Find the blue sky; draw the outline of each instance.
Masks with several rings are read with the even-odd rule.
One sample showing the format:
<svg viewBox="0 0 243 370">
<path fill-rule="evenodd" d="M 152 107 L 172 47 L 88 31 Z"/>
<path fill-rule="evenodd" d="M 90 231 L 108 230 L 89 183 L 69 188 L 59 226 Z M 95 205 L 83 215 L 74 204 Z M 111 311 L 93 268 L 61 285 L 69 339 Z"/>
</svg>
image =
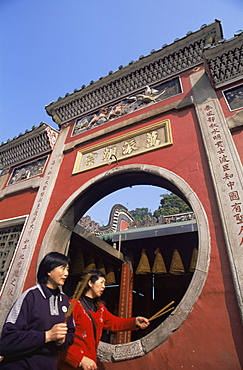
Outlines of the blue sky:
<svg viewBox="0 0 243 370">
<path fill-rule="evenodd" d="M 170 2 L 163 0 L 48 0 L 0 0 L 0 43 L 1 47 L 0 60 L 0 143 L 20 134 L 43 121 L 57 128 L 45 111 L 45 105 L 57 100 L 59 96 L 64 97 L 67 92 L 72 93 L 74 89 L 79 89 L 83 84 L 88 85 L 91 80 L 95 81 L 113 71 L 117 70 L 120 65 L 126 65 L 132 60 L 137 61 L 140 55 L 148 55 L 152 49 L 160 49 L 164 43 L 170 44 L 177 38 L 184 37 L 188 31 L 197 31 L 204 24 L 209 24 L 218 18 L 222 23 L 224 37 L 228 39 L 232 37 L 236 31 L 243 28 L 243 0 L 237 0 L 175 0 Z"/>
<path fill-rule="evenodd" d="M 129 210 L 134 210 L 137 208 L 146 208 L 153 213 L 153 211 L 159 208 L 161 196 L 162 195 L 170 192 L 165 189 L 155 186 L 138 185 L 127 188 L 121 189 L 105 197 L 98 202 L 92 207 L 88 211 L 86 214 L 101 225 L 107 225 L 109 221 L 109 216 L 113 205 L 117 204 L 121 204 Z"/>
</svg>

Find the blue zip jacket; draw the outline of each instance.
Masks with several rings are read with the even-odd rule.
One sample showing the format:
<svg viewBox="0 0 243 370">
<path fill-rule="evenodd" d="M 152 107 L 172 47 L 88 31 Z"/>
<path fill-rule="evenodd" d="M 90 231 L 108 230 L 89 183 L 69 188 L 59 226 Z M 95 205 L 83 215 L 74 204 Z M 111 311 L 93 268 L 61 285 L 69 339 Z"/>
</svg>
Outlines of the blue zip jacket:
<svg viewBox="0 0 243 370">
<path fill-rule="evenodd" d="M 38 284 L 23 293 L 17 300 L 7 316 L 2 332 L 0 343 L 0 355 L 5 357 L 0 364 L 0 369 L 11 370 L 31 369 L 32 370 L 56 370 L 57 366 L 57 356 L 58 350 L 64 350 L 73 343 L 75 328 L 71 316 L 67 323 L 68 327 L 68 331 L 65 342 L 61 346 L 57 346 L 54 342 L 45 343 L 45 332 L 51 329 L 53 325 L 64 322 L 65 314 L 69 305 L 68 298 L 65 294 L 59 291 L 57 295 L 53 295 L 51 291 L 47 288 L 45 284 Z"/>
</svg>

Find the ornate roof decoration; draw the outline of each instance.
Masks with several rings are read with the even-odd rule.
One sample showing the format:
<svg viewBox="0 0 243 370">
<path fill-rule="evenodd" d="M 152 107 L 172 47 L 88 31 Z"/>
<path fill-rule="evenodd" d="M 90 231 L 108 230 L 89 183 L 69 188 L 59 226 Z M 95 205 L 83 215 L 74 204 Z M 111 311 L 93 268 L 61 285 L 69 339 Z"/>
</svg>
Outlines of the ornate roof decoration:
<svg viewBox="0 0 243 370">
<path fill-rule="evenodd" d="M 225 39 L 220 40 L 217 45 L 209 47 L 205 47 L 204 53 L 205 67 L 212 84 L 214 87 L 218 87 L 223 86 L 230 82 L 231 83 L 243 78 L 243 31 L 241 30 L 236 32 L 234 37 L 226 41 Z"/>
<path fill-rule="evenodd" d="M 26 133 L 0 146 L 0 162 L 2 168 L 8 168 L 41 155 L 46 154 L 51 152 L 54 146 L 58 136 L 59 132 L 47 124 L 42 122 L 39 127 L 34 126 L 32 131 Z"/>
<path fill-rule="evenodd" d="M 152 86 L 157 83 L 172 77 L 203 62 L 203 50 L 205 45 L 217 43 L 222 37 L 221 23 L 217 20 L 209 25 L 203 25 L 200 30 L 193 32 L 189 32 L 184 38 L 175 40 L 175 42 L 169 45 L 165 45 L 158 51 L 153 50 L 147 57 L 141 56 L 139 60 L 130 64 L 125 67 L 120 66 L 116 72 L 112 72 L 107 76 L 95 82 L 91 81 L 90 85 L 77 90 L 72 94 L 67 94 L 64 98 L 52 103 L 45 108 L 47 112 L 57 124 L 61 125 L 68 121 L 98 109 L 113 102 L 143 90 L 146 85 Z"/>
<path fill-rule="evenodd" d="M 182 89 L 180 79 L 178 76 L 176 76 L 157 85 L 154 85 L 152 89 L 147 85 L 142 93 L 138 94 L 131 95 L 118 102 L 118 101 L 113 105 L 109 105 L 109 107 L 104 107 L 99 110 L 87 114 L 76 120 L 75 125 L 73 129 L 72 136 L 77 135 L 84 131 L 91 129 L 95 126 L 100 125 L 109 121 L 131 113 L 137 110 L 142 109 L 147 106 L 169 98 L 178 94 L 182 93 Z"/>
<path fill-rule="evenodd" d="M 115 204 L 112 208 L 110 213 L 109 220 L 108 224 L 104 226 L 100 226 L 98 222 L 91 220 L 91 217 L 87 215 L 80 220 L 79 223 L 80 226 L 98 236 L 104 236 L 104 239 L 109 239 L 112 234 L 122 232 L 122 222 L 124 222 L 126 226 L 126 230 L 146 228 L 151 227 L 155 227 L 168 224 L 173 224 L 186 221 L 191 222 L 195 220 L 195 216 L 193 212 L 189 212 L 177 214 L 167 215 L 165 216 L 161 215 L 158 217 L 154 217 L 147 215 L 142 219 L 135 220 L 131 214 L 126 207 L 120 204 Z"/>
<path fill-rule="evenodd" d="M 134 219 L 133 218 L 126 207 L 120 204 L 115 204 L 112 208 L 110 213 L 109 220 L 108 224 L 105 226 L 101 226 L 96 222 L 91 220 L 90 216 L 86 216 L 81 218 L 79 222 L 79 224 L 87 230 L 91 231 L 97 235 L 99 235 L 113 233 L 121 230 L 121 224 L 124 220 L 128 228 L 131 223 L 132 223 Z"/>
</svg>

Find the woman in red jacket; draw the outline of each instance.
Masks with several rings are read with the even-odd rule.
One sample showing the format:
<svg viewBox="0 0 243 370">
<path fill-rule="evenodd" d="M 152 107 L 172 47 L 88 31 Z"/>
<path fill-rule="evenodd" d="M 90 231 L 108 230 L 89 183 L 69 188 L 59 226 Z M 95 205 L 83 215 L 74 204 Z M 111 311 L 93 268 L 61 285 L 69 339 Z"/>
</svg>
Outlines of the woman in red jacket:
<svg viewBox="0 0 243 370">
<path fill-rule="evenodd" d="M 93 269 L 88 272 L 91 276 L 86 288 L 85 288 L 81 299 L 75 306 L 73 312 L 73 317 L 76 328 L 74 342 L 72 346 L 65 351 L 60 353 L 58 365 L 58 370 L 70 370 L 76 368 L 81 368 L 84 370 L 97 370 L 97 359 L 96 352 L 103 329 L 114 331 L 118 331 L 135 330 L 139 328 L 144 329 L 149 325 L 149 320 L 143 317 L 131 318 L 120 318 L 111 314 L 100 301 L 100 299 L 105 289 L 105 276 L 101 271 Z"/>
</svg>

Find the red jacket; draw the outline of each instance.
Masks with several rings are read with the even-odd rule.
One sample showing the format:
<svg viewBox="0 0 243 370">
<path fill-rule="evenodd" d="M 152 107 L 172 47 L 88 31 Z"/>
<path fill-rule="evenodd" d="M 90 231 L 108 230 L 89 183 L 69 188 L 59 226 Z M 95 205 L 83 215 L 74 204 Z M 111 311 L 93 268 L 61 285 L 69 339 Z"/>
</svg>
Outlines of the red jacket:
<svg viewBox="0 0 243 370">
<path fill-rule="evenodd" d="M 96 325 L 96 340 L 95 340 L 92 321 L 79 300 L 73 309 L 73 317 L 76 327 L 73 345 L 69 347 L 67 351 L 60 352 L 59 357 L 58 370 L 66 370 L 79 367 L 78 366 L 84 356 L 90 358 L 96 362 L 97 360 L 96 352 L 103 329 L 114 331 L 136 330 L 135 318 L 120 318 L 111 314 L 103 304 L 99 303 L 99 308 L 96 312 L 90 311 Z M 71 367 L 67 365 L 68 363 Z"/>
</svg>

